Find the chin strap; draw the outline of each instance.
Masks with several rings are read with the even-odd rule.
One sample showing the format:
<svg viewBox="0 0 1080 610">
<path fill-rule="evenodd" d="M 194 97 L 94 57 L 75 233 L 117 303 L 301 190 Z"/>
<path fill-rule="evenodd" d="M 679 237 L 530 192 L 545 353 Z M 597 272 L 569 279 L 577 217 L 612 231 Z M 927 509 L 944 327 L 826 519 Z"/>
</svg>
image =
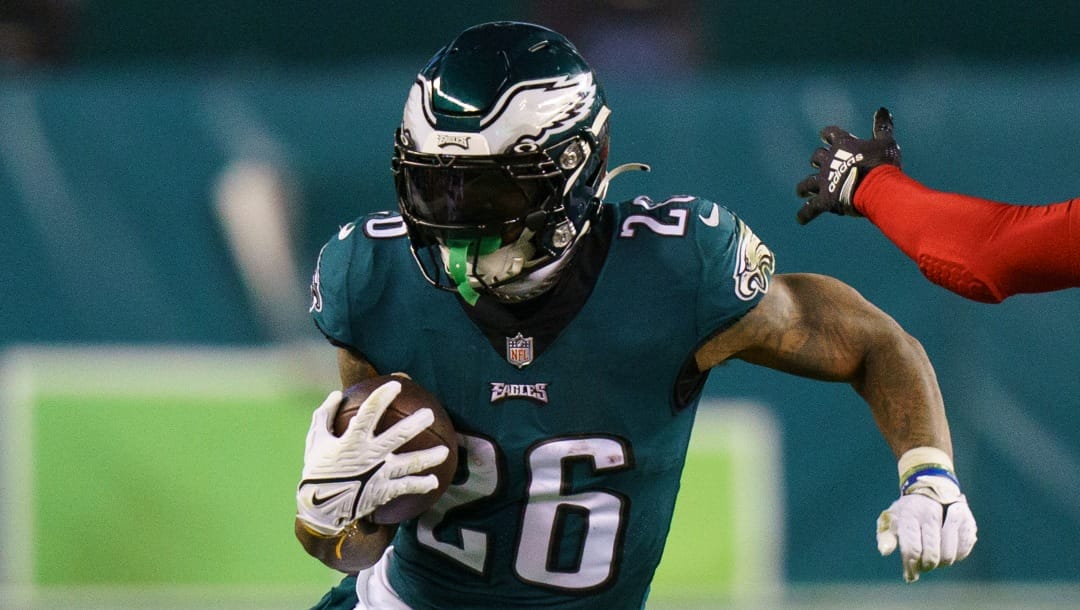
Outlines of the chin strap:
<svg viewBox="0 0 1080 610">
<path fill-rule="evenodd" d="M 627 163 L 616 167 L 608 172 L 597 187 L 596 192 L 596 196 L 599 200 L 603 201 L 611 181 L 616 177 L 621 174 L 628 171 L 640 171 L 647 172 L 651 171 L 651 166 L 640 163 Z"/>
</svg>

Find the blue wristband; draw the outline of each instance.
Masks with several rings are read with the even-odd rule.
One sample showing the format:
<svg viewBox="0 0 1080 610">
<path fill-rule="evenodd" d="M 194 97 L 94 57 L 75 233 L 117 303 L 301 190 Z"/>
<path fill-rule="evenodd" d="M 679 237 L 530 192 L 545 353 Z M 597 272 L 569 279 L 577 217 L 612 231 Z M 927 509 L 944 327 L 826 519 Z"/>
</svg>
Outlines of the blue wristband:
<svg viewBox="0 0 1080 610">
<path fill-rule="evenodd" d="M 905 495 L 909 487 L 915 483 L 920 477 L 927 476 L 939 476 L 944 477 L 950 480 L 960 488 L 958 479 L 950 470 L 937 466 L 930 466 L 917 470 L 909 475 L 905 481 L 901 485 L 900 491 L 901 495 Z"/>
</svg>

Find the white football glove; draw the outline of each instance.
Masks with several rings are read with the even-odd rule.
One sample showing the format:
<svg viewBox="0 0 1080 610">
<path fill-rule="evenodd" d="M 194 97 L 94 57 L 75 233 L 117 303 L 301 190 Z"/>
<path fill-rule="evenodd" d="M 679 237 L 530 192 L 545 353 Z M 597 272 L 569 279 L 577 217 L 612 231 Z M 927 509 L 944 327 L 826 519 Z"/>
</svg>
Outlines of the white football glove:
<svg viewBox="0 0 1080 610">
<path fill-rule="evenodd" d="M 904 579 L 908 583 L 917 581 L 921 573 L 932 570 L 941 565 L 948 566 L 964 559 L 969 555 L 977 539 L 977 524 L 953 474 L 951 461 L 945 453 L 935 448 L 921 447 L 908 452 L 900 459 L 901 483 L 901 497 L 879 516 L 877 523 L 877 541 L 879 552 L 884 556 L 890 555 L 899 545 Z"/>
<path fill-rule="evenodd" d="M 402 495 L 427 493 L 438 486 L 436 475 L 415 476 L 416 474 L 442 463 L 449 456 L 449 448 L 442 446 L 400 454 L 392 453 L 433 423 L 434 415 L 430 408 L 421 409 L 398 422 L 378 435 L 374 433 L 377 424 L 390 404 L 402 390 L 398 381 L 389 381 L 376 389 L 361 405 L 341 437 L 334 436 L 331 426 L 342 398 L 341 391 L 333 391 L 314 412 L 307 437 L 302 478 L 297 491 L 298 516 L 314 530 L 324 535 L 336 535 L 352 522 L 370 514 L 378 507 Z"/>
</svg>

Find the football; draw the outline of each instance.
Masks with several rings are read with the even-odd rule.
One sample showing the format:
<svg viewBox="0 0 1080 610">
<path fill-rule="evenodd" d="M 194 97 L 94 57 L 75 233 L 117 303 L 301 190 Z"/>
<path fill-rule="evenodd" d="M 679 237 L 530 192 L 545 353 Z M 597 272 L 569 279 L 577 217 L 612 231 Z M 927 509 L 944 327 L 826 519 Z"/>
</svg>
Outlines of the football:
<svg viewBox="0 0 1080 610">
<path fill-rule="evenodd" d="M 401 392 L 389 406 L 376 427 L 376 434 L 381 433 L 395 423 L 423 408 L 430 408 L 434 414 L 434 422 L 394 453 L 403 453 L 443 445 L 447 446 L 450 452 L 446 460 L 433 468 L 423 471 L 417 475 L 435 474 L 439 487 L 425 494 L 406 494 L 378 507 L 369 518 L 373 522 L 386 525 L 399 523 L 416 517 L 427 510 L 446 490 L 452 481 L 457 467 L 457 441 L 450 417 L 435 396 L 420 385 L 406 377 L 397 375 L 383 375 L 364 380 L 343 391 L 343 399 L 334 418 L 333 431 L 336 436 L 341 436 L 365 399 L 377 388 L 391 380 L 398 381 L 402 387 Z"/>
</svg>

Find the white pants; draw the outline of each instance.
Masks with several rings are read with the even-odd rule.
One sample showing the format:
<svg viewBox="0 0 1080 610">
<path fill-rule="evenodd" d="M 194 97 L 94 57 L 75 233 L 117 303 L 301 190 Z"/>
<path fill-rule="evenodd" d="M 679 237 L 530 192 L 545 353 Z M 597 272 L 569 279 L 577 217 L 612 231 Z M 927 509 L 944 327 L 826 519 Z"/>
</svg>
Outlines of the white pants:
<svg viewBox="0 0 1080 610">
<path fill-rule="evenodd" d="M 357 573 L 356 590 L 359 600 L 354 610 L 412 610 L 397 595 L 390 584 L 387 575 L 388 566 L 392 558 L 393 546 L 389 546 L 379 560 L 374 565 Z"/>
</svg>

